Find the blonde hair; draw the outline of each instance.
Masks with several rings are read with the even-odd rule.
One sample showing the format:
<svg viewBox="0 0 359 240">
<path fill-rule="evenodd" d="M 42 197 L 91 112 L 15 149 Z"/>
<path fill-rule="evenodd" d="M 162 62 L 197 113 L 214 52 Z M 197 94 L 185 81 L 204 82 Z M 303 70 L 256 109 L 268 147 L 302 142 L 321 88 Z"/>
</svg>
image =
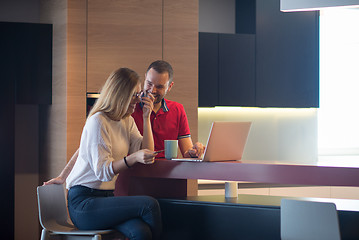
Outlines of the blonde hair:
<svg viewBox="0 0 359 240">
<path fill-rule="evenodd" d="M 138 74 L 134 71 L 130 69 L 126 68 L 119 68 L 110 74 L 103 87 L 100 93 L 100 96 L 97 100 L 89 114 L 88 117 L 90 117 L 98 112 L 104 112 L 111 120 L 118 121 L 128 116 L 127 110 L 128 108 L 137 85 L 141 84 L 140 83 Z"/>
</svg>

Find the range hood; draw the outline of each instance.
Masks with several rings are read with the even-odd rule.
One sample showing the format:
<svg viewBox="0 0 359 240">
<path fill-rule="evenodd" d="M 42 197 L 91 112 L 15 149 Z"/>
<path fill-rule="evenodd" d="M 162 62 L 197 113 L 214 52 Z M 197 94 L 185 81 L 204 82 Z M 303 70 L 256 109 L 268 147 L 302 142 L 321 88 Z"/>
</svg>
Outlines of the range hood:
<svg viewBox="0 0 359 240">
<path fill-rule="evenodd" d="M 353 8 L 358 8 L 359 6 L 359 0 L 280 0 L 280 10 L 284 12 L 303 11 L 313 11 L 320 10 L 326 8 L 338 7 Z"/>
</svg>

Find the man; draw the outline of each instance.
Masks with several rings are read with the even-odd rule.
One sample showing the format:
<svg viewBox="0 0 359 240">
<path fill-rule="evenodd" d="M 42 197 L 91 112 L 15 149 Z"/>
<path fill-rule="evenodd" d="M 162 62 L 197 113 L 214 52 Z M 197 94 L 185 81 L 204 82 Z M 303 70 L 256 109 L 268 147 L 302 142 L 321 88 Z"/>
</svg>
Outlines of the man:
<svg viewBox="0 0 359 240">
<path fill-rule="evenodd" d="M 144 92 L 149 92 L 155 97 L 153 111 L 151 114 L 151 121 L 155 147 L 155 151 L 164 150 L 164 140 L 178 140 L 178 144 L 182 155 L 185 157 L 197 157 L 202 155 L 205 148 L 202 143 L 197 142 L 194 146 L 191 138 L 190 131 L 186 114 L 182 105 L 176 102 L 165 99 L 165 95 L 171 90 L 174 84 L 173 79 L 173 70 L 171 66 L 167 61 L 159 60 L 150 64 L 145 75 L 144 88 L 143 86 Z M 58 177 L 52 179 L 44 183 L 44 185 L 51 184 L 63 184 L 70 173 L 77 159 L 79 150 L 77 150 Z M 132 115 L 141 134 L 143 133 L 143 122 L 142 105 L 140 102 L 136 107 L 135 111 Z M 164 152 L 157 154 L 157 157 L 164 157 Z"/>
<path fill-rule="evenodd" d="M 150 64 L 146 72 L 143 90 L 146 92 L 150 92 L 155 98 L 153 111 L 151 115 L 151 122 L 155 145 L 155 149 L 156 151 L 164 149 L 164 140 L 178 140 L 178 144 L 181 152 L 184 157 L 197 157 L 202 155 L 205 147 L 199 142 L 193 145 L 187 118 L 185 111 L 182 105 L 176 102 L 165 99 L 165 95 L 171 90 L 174 84 L 173 79 L 173 70 L 171 66 L 167 61 L 159 60 Z M 142 108 L 143 104 L 139 103 L 136 107 L 135 111 L 132 115 L 140 132 L 142 133 L 143 120 L 142 119 Z M 165 153 L 161 152 L 157 157 L 163 157 Z"/>
</svg>

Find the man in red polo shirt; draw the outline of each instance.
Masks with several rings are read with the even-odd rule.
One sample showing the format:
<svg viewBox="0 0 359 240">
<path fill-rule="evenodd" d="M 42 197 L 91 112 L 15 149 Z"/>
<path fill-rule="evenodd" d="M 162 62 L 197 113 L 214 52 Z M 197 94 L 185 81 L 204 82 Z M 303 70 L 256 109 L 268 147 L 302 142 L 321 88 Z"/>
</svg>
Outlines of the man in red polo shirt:
<svg viewBox="0 0 359 240">
<path fill-rule="evenodd" d="M 170 91 L 173 86 L 173 70 L 170 64 L 165 61 L 159 60 L 150 64 L 145 75 L 144 90 L 151 93 L 155 98 L 153 111 L 151 115 L 151 121 L 155 147 L 155 151 L 164 149 L 164 140 L 176 140 L 178 139 L 180 151 L 184 157 L 196 157 L 202 155 L 205 147 L 199 142 L 193 145 L 187 118 L 186 114 L 182 105 L 176 102 L 164 99 L 165 95 Z M 77 159 L 79 150 L 77 150 L 58 177 L 51 179 L 43 184 L 45 185 L 50 184 L 63 184 L 70 173 Z M 136 107 L 135 111 L 132 115 L 141 134 L 143 133 L 142 114 L 142 108 L 140 103 Z M 164 157 L 164 152 L 157 154 L 157 157 Z"/>
<path fill-rule="evenodd" d="M 164 149 L 164 140 L 178 140 L 178 144 L 181 152 L 184 157 L 197 157 L 203 154 L 204 148 L 202 144 L 198 142 L 193 145 L 187 118 L 183 105 L 176 102 L 165 99 L 165 95 L 170 91 L 174 84 L 173 79 L 173 70 L 171 66 L 167 61 L 159 60 L 150 64 L 146 72 L 143 90 L 145 92 L 149 92 L 155 97 L 153 110 L 151 116 L 151 123 L 155 146 L 156 151 Z M 143 133 L 143 120 L 142 103 L 138 103 L 134 112 L 132 115 L 141 134 Z M 164 157 L 164 153 L 162 152 L 157 155 L 157 157 Z"/>
</svg>

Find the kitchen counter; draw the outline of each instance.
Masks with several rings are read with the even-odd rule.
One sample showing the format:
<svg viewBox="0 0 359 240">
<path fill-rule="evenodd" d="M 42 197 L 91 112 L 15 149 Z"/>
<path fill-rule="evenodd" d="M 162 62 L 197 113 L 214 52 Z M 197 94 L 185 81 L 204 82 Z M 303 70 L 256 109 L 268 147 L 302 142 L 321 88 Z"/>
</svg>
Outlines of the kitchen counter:
<svg viewBox="0 0 359 240">
<path fill-rule="evenodd" d="M 191 179 L 198 179 L 244 181 L 272 184 L 324 186 L 359 186 L 359 167 L 355 161 L 320 161 L 316 164 L 300 164 L 258 161 L 204 162 L 182 162 L 159 159 L 152 165 L 137 164 L 119 175 L 115 195 L 140 195 L 144 194 L 156 197 L 159 201 L 164 225 L 163 229 L 164 239 L 233 239 L 233 235 L 245 239 L 280 239 L 280 201 L 282 197 L 272 196 L 238 195 L 238 198 L 227 199 L 223 196 L 191 196 L 187 193 L 190 186 Z M 353 200 L 314 198 L 303 198 L 309 200 L 335 202 L 338 210 L 342 239 L 358 239 L 359 233 L 357 226 L 359 222 L 359 200 Z"/>
<path fill-rule="evenodd" d="M 187 179 L 205 179 L 214 180 L 245 181 L 263 183 L 294 185 L 323 186 L 354 186 L 359 187 L 359 164 L 354 161 L 319 161 L 318 164 L 305 164 L 307 165 L 289 163 L 258 161 L 248 161 L 204 162 L 185 162 L 157 159 L 153 165 L 145 165 L 137 164 L 118 177 L 123 180 L 117 182 L 116 191 L 118 195 L 147 194 L 159 197 L 186 197 L 188 188 Z"/>
</svg>

